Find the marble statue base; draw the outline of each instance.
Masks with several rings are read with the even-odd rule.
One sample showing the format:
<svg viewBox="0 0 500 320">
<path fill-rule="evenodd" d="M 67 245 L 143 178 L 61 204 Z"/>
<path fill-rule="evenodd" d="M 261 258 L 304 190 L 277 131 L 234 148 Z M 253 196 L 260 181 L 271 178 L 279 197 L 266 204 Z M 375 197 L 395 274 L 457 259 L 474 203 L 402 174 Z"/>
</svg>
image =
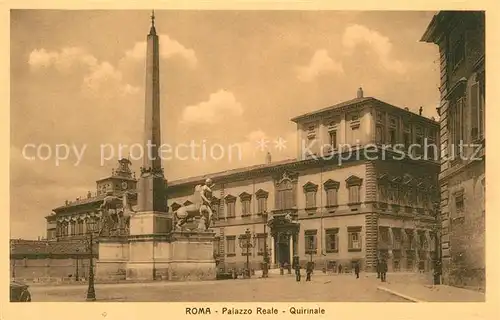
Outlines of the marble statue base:
<svg viewBox="0 0 500 320">
<path fill-rule="evenodd" d="M 96 263 L 96 280 L 160 280 L 183 281 L 216 279 L 216 266 L 213 254 L 215 233 L 211 231 L 178 231 L 170 232 L 172 226 L 171 219 L 166 213 L 148 212 L 132 215 L 130 223 L 130 235 L 126 237 L 109 237 L 99 239 L 99 258 Z"/>
<path fill-rule="evenodd" d="M 111 237 L 109 238 L 103 238 L 99 239 L 98 250 L 98 255 L 99 259 L 96 261 L 95 270 L 95 279 L 99 281 L 105 281 L 126 280 L 126 266 L 129 259 L 129 247 L 128 238 L 124 237 L 116 238 Z"/>
</svg>

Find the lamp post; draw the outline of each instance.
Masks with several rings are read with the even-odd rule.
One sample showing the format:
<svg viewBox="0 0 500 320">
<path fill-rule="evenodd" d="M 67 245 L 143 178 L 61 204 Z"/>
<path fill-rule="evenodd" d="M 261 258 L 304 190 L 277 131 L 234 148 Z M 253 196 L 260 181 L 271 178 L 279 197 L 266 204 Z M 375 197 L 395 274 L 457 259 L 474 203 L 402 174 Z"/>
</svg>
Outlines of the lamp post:
<svg viewBox="0 0 500 320">
<path fill-rule="evenodd" d="M 436 201 L 434 204 L 434 210 L 436 217 L 436 224 L 434 230 L 435 236 L 435 240 L 434 242 L 435 246 L 434 269 L 433 273 L 434 275 L 434 284 L 438 286 L 441 282 L 442 264 L 441 260 L 442 256 L 441 251 L 441 244 L 440 231 L 441 225 L 440 206 L 440 202 Z"/>
<path fill-rule="evenodd" d="M 268 215 L 267 211 L 266 211 L 262 213 L 262 216 L 264 220 L 264 255 L 263 260 L 264 260 L 263 264 L 262 273 L 262 278 L 267 278 L 268 276 L 268 267 L 269 259 L 267 247 L 267 235 L 266 230 Z"/>
<path fill-rule="evenodd" d="M 94 284 L 94 279 L 93 256 L 93 243 L 94 239 L 93 238 L 95 230 L 96 224 L 96 223 L 92 218 L 87 224 L 87 245 L 88 243 L 90 257 L 89 258 L 89 277 L 87 294 L 86 301 L 96 301 L 96 298 Z"/>
<path fill-rule="evenodd" d="M 76 282 L 80 281 L 79 280 L 79 255 L 78 257 L 79 253 L 79 249 L 78 248 L 74 251 L 76 251 L 76 275 L 75 279 L 76 277 Z"/>
<path fill-rule="evenodd" d="M 246 249 L 246 265 L 245 276 L 246 278 L 250 278 L 249 258 L 250 254 L 250 249 L 254 247 L 255 246 L 256 236 L 252 237 L 251 235 L 251 231 L 248 229 L 246 229 L 245 234 L 241 236 L 240 237 L 239 245 L 242 250 Z"/>
</svg>

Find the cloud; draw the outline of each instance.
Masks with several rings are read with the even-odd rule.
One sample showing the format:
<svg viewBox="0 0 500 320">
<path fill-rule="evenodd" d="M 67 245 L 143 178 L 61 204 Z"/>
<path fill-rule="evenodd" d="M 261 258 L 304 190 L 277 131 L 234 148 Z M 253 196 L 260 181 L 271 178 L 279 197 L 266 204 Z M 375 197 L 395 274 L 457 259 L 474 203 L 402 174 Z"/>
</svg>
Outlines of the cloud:
<svg viewBox="0 0 500 320">
<path fill-rule="evenodd" d="M 37 71 L 43 68 L 48 68 L 53 67 L 61 73 L 74 73 L 76 67 L 83 67 L 85 75 L 83 78 L 82 89 L 85 93 L 98 96 L 120 94 L 118 95 L 136 94 L 140 89 L 124 82 L 122 72 L 117 69 L 111 64 L 105 61 L 100 62 L 92 55 L 86 52 L 83 48 L 75 47 L 68 47 L 57 51 L 47 51 L 45 48 L 33 50 L 29 56 L 28 63 L 33 71 Z"/>
<path fill-rule="evenodd" d="M 183 123 L 196 124 L 213 124 L 232 116 L 241 116 L 243 113 L 243 108 L 240 102 L 237 101 L 233 93 L 225 90 L 220 90 L 211 94 L 208 100 L 195 105 L 185 107 L 183 111 L 181 120 Z"/>
<path fill-rule="evenodd" d="M 171 38 L 168 35 L 164 34 L 159 36 L 160 43 L 159 47 L 160 53 L 159 51 L 160 57 L 165 59 L 169 59 L 176 56 L 183 58 L 191 68 L 195 68 L 197 64 L 197 58 L 194 50 L 185 47 L 177 41 Z M 139 61 L 143 61 L 146 56 L 146 42 L 145 41 L 141 42 L 136 42 L 132 49 L 126 51 L 124 58 L 128 60 Z"/>
<path fill-rule="evenodd" d="M 309 82 L 313 80 L 317 77 L 324 74 L 331 73 L 343 73 L 343 68 L 341 63 L 334 61 L 329 55 L 326 49 L 320 49 L 315 52 L 310 61 L 308 65 L 304 66 L 300 66 L 296 68 L 297 76 L 299 80 L 305 82 Z"/>
<path fill-rule="evenodd" d="M 358 45 L 368 45 L 377 53 L 380 63 L 385 69 L 399 73 L 403 73 L 407 70 L 405 66 L 401 61 L 394 59 L 391 55 L 393 46 L 388 37 L 385 36 L 376 31 L 372 30 L 362 25 L 355 24 L 347 27 L 345 30 L 342 38 L 342 42 L 347 54 L 351 53 Z"/>
</svg>

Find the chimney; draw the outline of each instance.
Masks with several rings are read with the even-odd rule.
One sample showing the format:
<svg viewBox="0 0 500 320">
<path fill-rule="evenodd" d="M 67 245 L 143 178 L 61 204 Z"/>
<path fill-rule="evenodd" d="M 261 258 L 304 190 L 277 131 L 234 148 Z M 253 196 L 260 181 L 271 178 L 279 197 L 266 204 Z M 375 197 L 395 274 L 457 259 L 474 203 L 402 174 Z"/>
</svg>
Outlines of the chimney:
<svg viewBox="0 0 500 320">
<path fill-rule="evenodd" d="M 421 116 L 423 111 L 423 107 L 421 106 L 420 105 L 419 112 L 420 117 Z"/>
<path fill-rule="evenodd" d="M 357 93 L 357 98 L 363 98 L 363 89 L 360 87 L 359 86 Z"/>
<path fill-rule="evenodd" d="M 271 153 L 269 152 L 268 151 L 266 155 L 265 162 L 266 164 L 270 164 L 271 162 Z"/>
</svg>

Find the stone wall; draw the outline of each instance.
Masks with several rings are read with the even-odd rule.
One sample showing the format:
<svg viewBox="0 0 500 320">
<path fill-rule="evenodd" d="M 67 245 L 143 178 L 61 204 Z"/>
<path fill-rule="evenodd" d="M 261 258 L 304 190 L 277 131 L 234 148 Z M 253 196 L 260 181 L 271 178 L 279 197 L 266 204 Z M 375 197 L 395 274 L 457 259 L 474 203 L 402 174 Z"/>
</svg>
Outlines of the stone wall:
<svg viewBox="0 0 500 320">
<path fill-rule="evenodd" d="M 74 281 L 76 280 L 77 268 L 77 259 L 71 258 L 41 258 L 43 259 L 33 258 L 31 259 L 28 258 L 24 259 L 12 259 L 10 263 L 10 277 L 22 281 L 45 282 Z M 86 279 L 88 274 L 89 264 L 88 259 L 78 259 L 78 275 L 80 279 Z"/>
</svg>

